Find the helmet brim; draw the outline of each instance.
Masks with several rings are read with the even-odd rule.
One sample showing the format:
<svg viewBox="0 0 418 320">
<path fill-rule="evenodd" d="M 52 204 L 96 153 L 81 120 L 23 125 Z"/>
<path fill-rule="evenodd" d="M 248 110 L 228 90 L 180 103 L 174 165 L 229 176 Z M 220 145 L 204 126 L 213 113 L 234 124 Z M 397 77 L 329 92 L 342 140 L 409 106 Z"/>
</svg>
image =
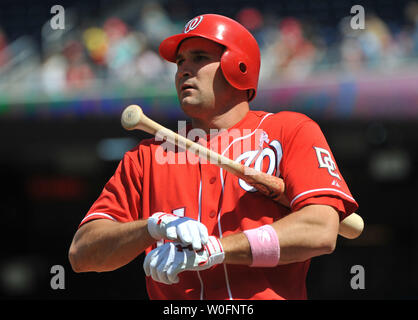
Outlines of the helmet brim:
<svg viewBox="0 0 418 320">
<path fill-rule="evenodd" d="M 182 41 L 186 40 L 184 39 L 199 37 L 210 40 L 225 47 L 224 43 L 218 39 L 207 35 L 196 33 L 192 33 L 188 34 L 179 34 L 171 36 L 162 41 L 159 47 L 159 53 L 161 57 L 170 62 L 176 62 L 178 49 Z"/>
<path fill-rule="evenodd" d="M 176 62 L 177 51 L 180 44 L 183 40 L 190 37 L 190 35 L 186 34 L 178 34 L 169 37 L 162 41 L 159 47 L 159 53 L 161 57 L 170 62 Z"/>
</svg>

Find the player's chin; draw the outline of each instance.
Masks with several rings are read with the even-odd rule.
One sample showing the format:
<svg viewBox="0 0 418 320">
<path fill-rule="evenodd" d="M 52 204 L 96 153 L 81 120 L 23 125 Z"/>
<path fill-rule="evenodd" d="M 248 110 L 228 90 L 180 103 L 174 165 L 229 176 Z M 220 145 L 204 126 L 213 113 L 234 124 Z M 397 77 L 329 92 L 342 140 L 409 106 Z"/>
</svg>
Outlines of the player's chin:
<svg viewBox="0 0 418 320">
<path fill-rule="evenodd" d="M 184 97 L 179 99 L 180 105 L 182 109 L 185 113 L 189 115 L 198 113 L 201 108 L 201 104 L 199 100 L 189 96 L 188 97 Z"/>
<path fill-rule="evenodd" d="M 192 104 L 185 103 L 181 103 L 181 108 L 186 115 L 190 117 L 195 118 L 197 117 L 199 113 L 199 109 L 196 105 Z"/>
</svg>

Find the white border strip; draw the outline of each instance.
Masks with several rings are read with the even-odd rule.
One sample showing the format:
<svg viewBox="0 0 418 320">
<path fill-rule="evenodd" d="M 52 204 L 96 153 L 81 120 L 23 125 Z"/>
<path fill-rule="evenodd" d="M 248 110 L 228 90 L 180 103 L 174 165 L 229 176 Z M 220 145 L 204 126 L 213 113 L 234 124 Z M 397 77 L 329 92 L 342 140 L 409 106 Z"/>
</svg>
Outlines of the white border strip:
<svg viewBox="0 0 418 320">
<path fill-rule="evenodd" d="M 92 213 L 88 215 L 80 222 L 80 224 L 84 222 L 87 219 L 93 216 L 99 216 L 103 217 L 108 218 L 114 221 L 118 221 L 115 218 L 108 214 L 104 213 Z"/>
<path fill-rule="evenodd" d="M 309 193 L 311 193 L 321 191 L 331 191 L 339 193 L 343 195 L 349 199 L 353 201 L 355 201 L 355 199 L 343 192 L 337 189 L 329 188 L 321 188 L 319 189 L 314 189 L 303 192 L 299 194 L 290 202 L 290 206 L 292 206 L 295 201 L 296 200 L 301 197 Z"/>
</svg>

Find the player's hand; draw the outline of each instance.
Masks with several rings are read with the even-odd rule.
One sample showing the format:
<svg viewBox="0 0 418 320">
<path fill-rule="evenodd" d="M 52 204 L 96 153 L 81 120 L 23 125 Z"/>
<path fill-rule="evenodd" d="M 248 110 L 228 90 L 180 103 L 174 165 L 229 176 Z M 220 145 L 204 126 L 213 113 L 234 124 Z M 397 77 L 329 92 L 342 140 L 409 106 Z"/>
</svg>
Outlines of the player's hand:
<svg viewBox="0 0 418 320">
<path fill-rule="evenodd" d="M 189 246 L 185 246 L 180 243 L 169 242 L 151 251 L 146 257 L 143 265 L 146 276 L 151 276 L 153 280 L 167 284 L 173 284 L 179 282 L 178 274 L 184 271 L 195 271 L 204 270 L 209 268 L 224 261 L 225 255 L 222 245 L 217 237 L 210 236 L 206 245 L 205 244 L 201 250 L 194 250 Z"/>
<path fill-rule="evenodd" d="M 179 217 L 171 213 L 157 212 L 148 218 L 148 231 L 155 240 L 166 239 L 180 242 L 186 245 L 192 245 L 193 249 L 200 250 L 203 244 L 206 244 L 208 240 L 208 232 L 206 226 L 196 220 L 186 217 Z"/>
</svg>

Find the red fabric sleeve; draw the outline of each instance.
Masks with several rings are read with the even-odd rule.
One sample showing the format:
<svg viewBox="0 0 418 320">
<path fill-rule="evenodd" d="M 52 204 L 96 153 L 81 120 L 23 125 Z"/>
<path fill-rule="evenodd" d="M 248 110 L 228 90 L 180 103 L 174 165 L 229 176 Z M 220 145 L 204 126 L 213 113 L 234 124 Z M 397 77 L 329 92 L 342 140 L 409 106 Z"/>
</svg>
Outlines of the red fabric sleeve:
<svg viewBox="0 0 418 320">
<path fill-rule="evenodd" d="M 127 152 L 120 162 L 114 174 L 105 185 L 99 197 L 93 204 L 81 222 L 79 227 L 85 223 L 94 219 L 104 218 L 120 222 L 125 222 L 137 220 L 141 216 L 140 209 L 140 201 L 142 186 L 142 173 L 138 161 L 135 161 L 135 155 L 138 155 L 138 152 Z"/>
<path fill-rule="evenodd" d="M 334 207 L 340 212 L 340 221 L 356 210 L 358 205 L 352 196 L 344 179 L 339 170 L 334 157 L 324 136 L 319 126 L 312 120 L 307 117 L 300 117 L 293 128 L 286 133 L 283 142 L 283 156 L 281 164 L 281 172 L 286 185 L 286 193 L 293 211 L 298 210 L 304 206 L 310 204 L 326 204 Z"/>
</svg>

